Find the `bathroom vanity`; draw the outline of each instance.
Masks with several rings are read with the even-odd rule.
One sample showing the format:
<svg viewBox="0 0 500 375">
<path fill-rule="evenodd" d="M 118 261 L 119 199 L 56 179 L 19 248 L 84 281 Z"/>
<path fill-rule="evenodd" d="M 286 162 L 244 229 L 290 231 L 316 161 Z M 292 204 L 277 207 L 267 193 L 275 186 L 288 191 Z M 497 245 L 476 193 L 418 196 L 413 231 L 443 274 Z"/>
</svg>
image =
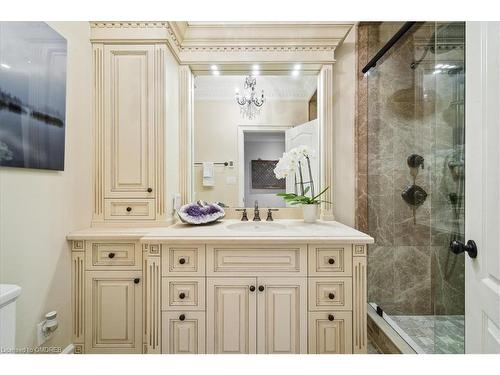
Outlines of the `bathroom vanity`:
<svg viewBox="0 0 500 375">
<path fill-rule="evenodd" d="M 178 224 L 164 228 L 97 228 L 71 233 L 67 238 L 72 241 L 73 305 L 73 336 L 76 352 L 85 353 L 321 353 L 366 353 L 366 245 L 374 241 L 371 237 L 334 221 L 307 224 L 300 220 L 283 220 L 272 222 L 242 222 L 234 220 L 225 220 L 216 224 L 201 226 Z"/>
<path fill-rule="evenodd" d="M 334 220 L 332 189 L 324 190 L 320 210 L 321 222 L 305 225 L 296 209 L 287 206 L 275 193 L 293 191 L 298 186 L 292 175 L 281 181 L 272 173 L 286 147 L 308 146 L 311 150 L 311 163 L 305 183 L 310 194 L 334 185 L 346 200 L 354 191 L 347 180 L 334 180 L 333 109 L 332 105 L 334 48 L 343 40 L 352 26 L 321 27 L 311 35 L 307 25 L 294 24 L 267 32 L 276 33 L 270 46 L 267 38 L 255 38 L 262 28 L 243 25 L 236 39 L 228 38 L 227 26 L 206 25 L 210 36 L 203 49 L 181 36 L 190 25 L 180 22 L 91 22 L 93 81 L 93 184 L 91 229 L 71 233 L 73 342 L 78 353 L 366 353 L 366 245 L 374 239 Z M 180 205 L 199 200 L 227 203 L 227 213 L 259 199 L 268 208 L 280 207 L 275 217 L 288 219 L 271 222 L 241 222 L 233 219 L 206 226 L 175 224 L 175 211 Z M 266 92 L 282 93 L 267 102 L 261 117 L 241 119 L 241 109 L 234 100 L 233 84 L 242 85 L 246 75 L 230 80 L 250 68 L 267 70 L 276 77 L 259 77 L 258 85 L 275 82 Z M 290 66 L 296 66 L 308 73 L 288 79 Z M 297 35 L 304 35 L 303 46 L 286 48 Z M 227 70 L 227 74 L 208 80 L 216 69 Z M 219 87 L 223 97 L 215 98 L 210 89 Z M 255 40 L 250 47 L 240 44 L 246 37 Z M 227 49 L 219 47 L 220 37 L 226 38 Z M 309 111 L 313 96 L 317 114 Z M 266 150 L 254 146 L 264 143 Z"/>
</svg>

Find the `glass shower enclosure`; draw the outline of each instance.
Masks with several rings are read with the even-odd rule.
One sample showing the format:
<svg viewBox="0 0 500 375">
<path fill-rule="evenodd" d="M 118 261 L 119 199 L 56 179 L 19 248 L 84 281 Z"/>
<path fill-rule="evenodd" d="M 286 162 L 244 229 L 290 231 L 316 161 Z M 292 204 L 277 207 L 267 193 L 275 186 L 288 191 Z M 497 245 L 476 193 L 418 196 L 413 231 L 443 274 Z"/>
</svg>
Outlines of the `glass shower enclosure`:
<svg viewBox="0 0 500 375">
<path fill-rule="evenodd" d="M 464 241 L 464 124 L 465 24 L 461 22 L 416 22 L 387 52 L 367 74 L 368 94 L 368 166 L 367 173 L 368 217 L 368 232 L 375 240 L 375 244 L 370 246 L 368 262 L 368 302 L 417 353 L 464 353 L 464 254 L 456 255 L 450 251 L 450 242 L 454 240 Z M 381 22 L 368 25 L 368 56 L 373 57 L 404 24 L 397 22 Z"/>
</svg>

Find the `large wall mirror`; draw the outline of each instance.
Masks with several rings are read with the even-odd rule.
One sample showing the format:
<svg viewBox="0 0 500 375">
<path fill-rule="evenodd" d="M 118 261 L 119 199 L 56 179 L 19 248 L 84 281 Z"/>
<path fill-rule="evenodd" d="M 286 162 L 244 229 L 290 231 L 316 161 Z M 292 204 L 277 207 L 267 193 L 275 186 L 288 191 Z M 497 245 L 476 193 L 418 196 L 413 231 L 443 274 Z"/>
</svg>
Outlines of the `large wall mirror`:
<svg viewBox="0 0 500 375">
<path fill-rule="evenodd" d="M 310 170 L 306 164 L 302 166 L 303 180 L 308 187 L 311 176 L 318 189 L 321 181 L 320 123 L 318 117 L 318 72 L 306 71 L 297 65 L 289 71 L 267 72 L 254 65 L 249 72 L 240 71 L 230 74 L 219 70 L 217 66 L 210 67 L 206 74 L 195 74 L 193 80 L 192 145 L 191 195 L 193 200 L 220 202 L 229 207 L 252 207 L 257 200 L 260 207 L 286 207 L 283 199 L 275 194 L 282 192 L 295 192 L 300 189 L 294 176 L 278 179 L 273 171 L 283 154 L 299 146 L 306 146 L 311 151 Z"/>
</svg>

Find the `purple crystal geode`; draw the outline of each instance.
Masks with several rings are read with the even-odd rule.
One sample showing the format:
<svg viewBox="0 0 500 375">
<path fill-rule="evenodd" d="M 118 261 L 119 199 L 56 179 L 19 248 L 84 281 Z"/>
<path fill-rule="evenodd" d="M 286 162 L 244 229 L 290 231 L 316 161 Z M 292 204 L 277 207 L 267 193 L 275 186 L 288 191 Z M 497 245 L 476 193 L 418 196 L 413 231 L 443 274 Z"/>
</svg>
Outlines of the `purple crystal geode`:
<svg viewBox="0 0 500 375">
<path fill-rule="evenodd" d="M 197 225 L 211 223 L 223 218 L 225 216 L 225 212 L 223 208 L 217 204 L 198 201 L 199 202 L 194 203 L 190 203 L 183 206 L 177 211 L 178 215 L 182 222 Z"/>
</svg>

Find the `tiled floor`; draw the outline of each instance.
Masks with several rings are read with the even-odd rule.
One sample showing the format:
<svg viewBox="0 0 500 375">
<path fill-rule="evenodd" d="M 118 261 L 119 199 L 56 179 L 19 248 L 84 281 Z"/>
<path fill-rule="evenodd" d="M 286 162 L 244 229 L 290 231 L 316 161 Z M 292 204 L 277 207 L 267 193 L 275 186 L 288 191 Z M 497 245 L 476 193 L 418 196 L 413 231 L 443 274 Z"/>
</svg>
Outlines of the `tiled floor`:
<svg viewBox="0 0 500 375">
<path fill-rule="evenodd" d="M 397 316 L 391 315 L 390 317 L 418 346 L 427 354 L 464 354 L 464 315 L 446 315 L 438 316 L 434 315 L 422 316 Z"/>
</svg>

